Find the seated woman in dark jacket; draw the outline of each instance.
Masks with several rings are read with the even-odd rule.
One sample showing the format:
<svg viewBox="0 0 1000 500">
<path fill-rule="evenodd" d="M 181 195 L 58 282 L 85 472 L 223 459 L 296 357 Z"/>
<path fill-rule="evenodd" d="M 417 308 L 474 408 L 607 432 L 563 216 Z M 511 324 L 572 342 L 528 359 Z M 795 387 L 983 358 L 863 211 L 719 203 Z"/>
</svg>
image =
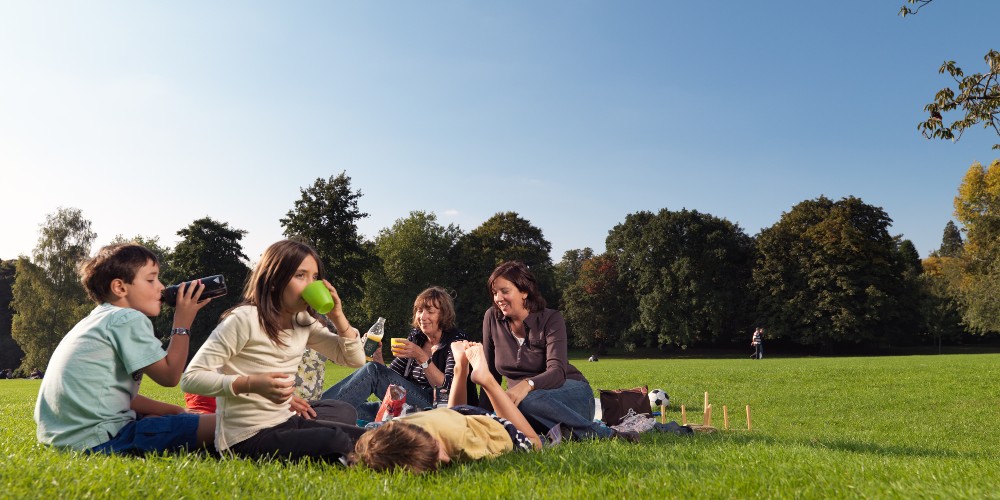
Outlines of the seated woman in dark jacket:
<svg viewBox="0 0 1000 500">
<path fill-rule="evenodd" d="M 580 371 L 568 362 L 567 332 L 563 316 L 556 310 L 546 308 L 546 302 L 539 292 L 535 278 L 526 265 L 520 262 L 508 261 L 495 268 L 488 282 L 494 304 L 485 314 L 483 322 L 483 347 L 489 369 L 498 383 L 503 376 L 507 378 L 507 395 L 538 432 L 545 433 L 559 425 L 558 429 L 568 437 L 584 439 L 619 437 L 634 441 L 638 438 L 637 434 L 622 434 L 594 422 L 595 408 L 594 393 L 589 383 Z M 490 399 L 484 395 L 481 406 L 492 408 Z"/>
<path fill-rule="evenodd" d="M 381 400 L 390 384 L 401 385 L 407 390 L 406 403 L 421 409 L 434 405 L 436 392 L 443 390 L 441 402 L 446 405 L 448 398 L 447 389 L 451 387 L 455 361 L 451 351 L 451 343 L 469 338 L 455 326 L 456 314 L 452 298 L 443 288 L 431 287 L 420 293 L 415 300 L 413 308 L 413 327 L 405 341 L 393 347 L 394 358 L 388 367 L 376 358 L 327 390 L 323 395 L 323 399 L 334 399 L 348 402 L 357 408 L 359 420 L 373 421 L 380 403 L 367 401 L 372 394 Z M 473 384 L 468 384 L 469 404 L 477 405 L 478 399 Z"/>
</svg>

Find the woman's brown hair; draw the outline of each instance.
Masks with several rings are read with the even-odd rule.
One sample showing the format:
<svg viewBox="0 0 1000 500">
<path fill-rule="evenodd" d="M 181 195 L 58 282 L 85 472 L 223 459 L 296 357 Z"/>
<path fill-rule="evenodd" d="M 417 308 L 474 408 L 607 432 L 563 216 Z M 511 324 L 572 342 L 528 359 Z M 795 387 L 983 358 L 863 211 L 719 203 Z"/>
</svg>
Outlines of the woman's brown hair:
<svg viewBox="0 0 1000 500">
<path fill-rule="evenodd" d="M 498 266 L 491 275 L 488 281 L 488 290 L 492 296 L 495 279 L 502 278 L 508 280 L 521 292 L 528 293 L 525 302 L 525 308 L 530 312 L 539 312 L 546 308 L 547 303 L 543 296 L 540 294 L 535 277 L 524 263 L 517 261 L 507 261 Z"/>
<path fill-rule="evenodd" d="M 442 332 L 455 328 L 456 314 L 453 299 L 447 291 L 439 287 L 430 287 L 421 292 L 416 298 L 413 305 L 412 326 L 419 329 L 419 325 L 416 314 L 419 309 L 431 306 L 438 308 L 440 312 L 439 319 L 440 328 Z"/>
</svg>

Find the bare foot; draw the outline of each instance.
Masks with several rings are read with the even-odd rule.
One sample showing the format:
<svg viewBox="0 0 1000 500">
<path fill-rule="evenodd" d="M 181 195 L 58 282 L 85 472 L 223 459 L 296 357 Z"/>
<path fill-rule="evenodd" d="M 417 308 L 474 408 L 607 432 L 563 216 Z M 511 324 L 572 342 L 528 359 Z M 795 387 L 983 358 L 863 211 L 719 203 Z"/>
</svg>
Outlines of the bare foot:
<svg viewBox="0 0 1000 500">
<path fill-rule="evenodd" d="M 472 367 L 471 380 L 478 385 L 483 385 L 491 381 L 495 381 L 492 376 L 488 368 L 481 343 L 468 346 L 465 353 Z"/>
<path fill-rule="evenodd" d="M 465 363 L 467 359 L 466 352 L 469 342 L 464 340 L 460 340 L 451 343 L 451 348 L 453 357 L 454 357 L 456 366 L 461 363 Z"/>
</svg>

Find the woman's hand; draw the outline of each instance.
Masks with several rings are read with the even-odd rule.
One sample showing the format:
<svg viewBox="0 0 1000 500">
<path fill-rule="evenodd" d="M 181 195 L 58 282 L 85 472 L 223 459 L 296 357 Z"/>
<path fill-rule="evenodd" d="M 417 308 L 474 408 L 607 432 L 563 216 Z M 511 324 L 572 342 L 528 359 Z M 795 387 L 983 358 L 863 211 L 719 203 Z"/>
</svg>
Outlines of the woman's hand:
<svg viewBox="0 0 1000 500">
<path fill-rule="evenodd" d="M 531 386 L 525 381 L 521 381 L 520 383 L 506 391 L 507 395 L 515 405 L 519 405 L 531 390 Z"/>
<path fill-rule="evenodd" d="M 305 419 L 310 420 L 316 418 L 316 412 L 307 401 L 293 394 L 290 401 L 290 410 Z"/>
<path fill-rule="evenodd" d="M 277 404 L 281 404 L 287 401 L 292 397 L 294 389 L 294 377 L 283 373 L 266 373 L 248 376 L 248 392 L 256 393 Z"/>
<path fill-rule="evenodd" d="M 423 348 L 412 342 L 406 339 L 399 339 L 401 341 L 390 345 L 393 356 L 397 357 L 413 359 L 420 363 L 424 362 L 430 358 L 430 355 L 425 352 Z"/>
</svg>

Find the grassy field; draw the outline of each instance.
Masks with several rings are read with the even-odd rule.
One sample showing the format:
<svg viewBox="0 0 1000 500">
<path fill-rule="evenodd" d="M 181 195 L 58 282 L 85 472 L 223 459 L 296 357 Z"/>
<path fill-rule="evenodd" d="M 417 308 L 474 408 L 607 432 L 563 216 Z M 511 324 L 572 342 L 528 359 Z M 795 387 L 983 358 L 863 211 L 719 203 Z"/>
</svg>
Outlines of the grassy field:
<svg viewBox="0 0 1000 500">
<path fill-rule="evenodd" d="M 611 442 L 568 443 L 539 453 L 508 455 L 492 461 L 454 466 L 436 474 L 417 477 L 403 473 L 377 474 L 362 469 L 348 470 L 324 464 L 223 460 L 197 453 L 137 458 L 91 456 L 55 451 L 36 444 L 32 412 L 39 381 L 0 379 L 0 461 L 0 498 L 136 498 L 359 498 L 389 495 L 450 498 L 731 498 L 756 497 L 997 498 L 1000 481 L 1000 406 L 1000 354 L 970 355 L 835 358 L 635 360 L 603 359 L 598 363 L 573 360 L 597 389 L 630 387 L 643 384 L 666 390 L 672 396 L 667 418 L 680 421 L 679 405 L 685 404 L 690 421 L 700 420 L 706 390 L 713 408 L 713 424 L 722 427 L 721 405 L 729 406 L 731 431 L 685 437 L 647 432 L 639 445 Z M 147 379 L 142 393 L 180 404 L 180 391 L 158 387 Z M 753 430 L 746 431 L 744 406 L 751 405 Z M 336 367 L 327 374 L 332 382 L 347 372 Z"/>
</svg>

